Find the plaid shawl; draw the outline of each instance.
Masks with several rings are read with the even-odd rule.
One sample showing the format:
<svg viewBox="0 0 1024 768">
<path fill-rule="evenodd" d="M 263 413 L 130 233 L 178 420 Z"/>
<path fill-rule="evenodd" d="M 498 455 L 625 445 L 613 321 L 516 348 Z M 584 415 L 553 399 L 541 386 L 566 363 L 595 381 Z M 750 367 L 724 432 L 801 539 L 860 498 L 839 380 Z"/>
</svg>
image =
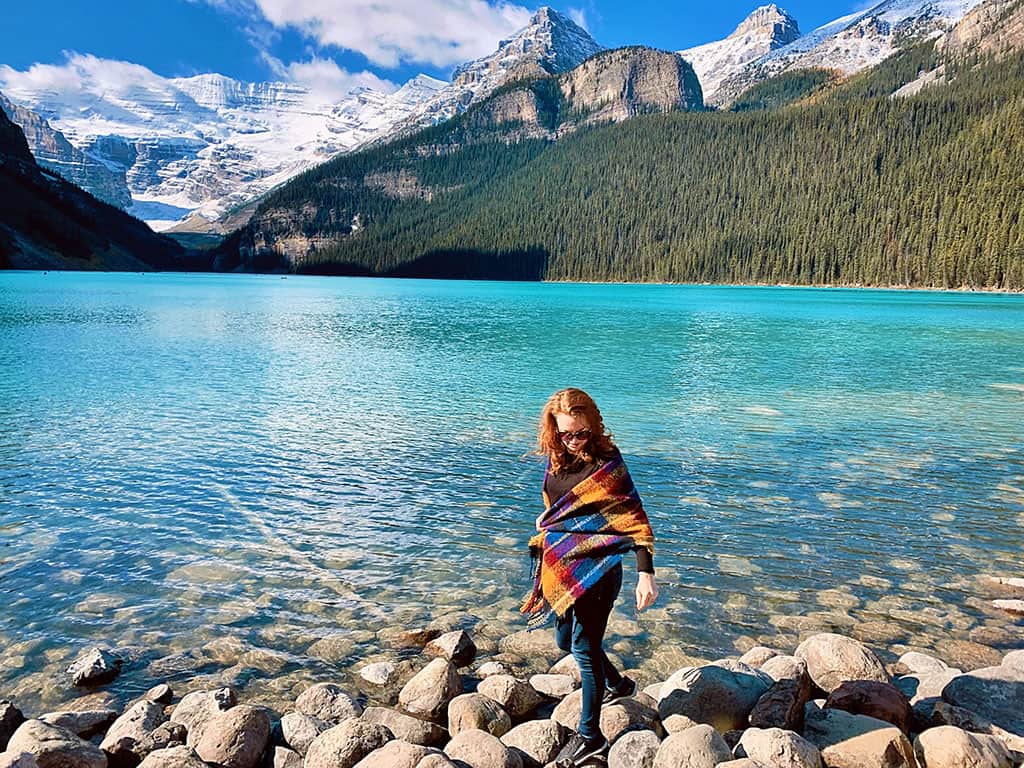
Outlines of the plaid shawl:
<svg viewBox="0 0 1024 768">
<path fill-rule="evenodd" d="M 521 607 L 521 613 L 530 615 L 528 627 L 534 630 L 548 623 L 554 614 L 561 616 L 592 586 L 606 573 L 621 562 L 622 554 L 638 546 L 647 547 L 653 554 L 653 533 L 640 499 L 621 455 L 616 455 L 551 505 L 546 493 L 543 498 L 548 507 L 536 521 L 537 534 L 531 538 L 529 544 L 533 560 L 533 588 Z M 545 482 L 550 471 L 550 464 L 545 474 Z"/>
</svg>

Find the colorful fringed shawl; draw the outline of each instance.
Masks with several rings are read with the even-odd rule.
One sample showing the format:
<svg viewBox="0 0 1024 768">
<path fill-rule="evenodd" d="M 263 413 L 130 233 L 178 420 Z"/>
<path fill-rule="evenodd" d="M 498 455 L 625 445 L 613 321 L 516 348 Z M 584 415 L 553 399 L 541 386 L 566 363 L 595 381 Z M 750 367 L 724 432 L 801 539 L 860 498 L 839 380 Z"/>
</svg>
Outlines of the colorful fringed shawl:
<svg viewBox="0 0 1024 768">
<path fill-rule="evenodd" d="M 548 507 L 535 522 L 538 532 L 529 542 L 533 560 L 533 589 L 522 605 L 521 612 L 529 615 L 528 628 L 536 629 L 549 622 L 554 614 L 561 616 L 592 586 L 605 574 L 621 562 L 623 553 L 641 545 L 653 552 L 653 533 L 639 497 L 621 455 L 616 455 L 552 504 L 545 493 L 544 498 Z"/>
</svg>

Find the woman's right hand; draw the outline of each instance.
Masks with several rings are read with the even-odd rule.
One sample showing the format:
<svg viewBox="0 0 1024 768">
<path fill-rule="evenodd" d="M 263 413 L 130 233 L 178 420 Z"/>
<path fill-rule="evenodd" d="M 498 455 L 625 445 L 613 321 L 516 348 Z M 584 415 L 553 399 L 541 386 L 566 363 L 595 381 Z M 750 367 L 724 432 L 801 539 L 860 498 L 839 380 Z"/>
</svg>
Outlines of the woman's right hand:
<svg viewBox="0 0 1024 768">
<path fill-rule="evenodd" d="M 636 590 L 636 606 L 638 611 L 642 611 L 654 603 L 658 596 L 659 592 L 655 579 L 654 574 L 641 571 L 638 575 L 638 582 Z"/>
</svg>

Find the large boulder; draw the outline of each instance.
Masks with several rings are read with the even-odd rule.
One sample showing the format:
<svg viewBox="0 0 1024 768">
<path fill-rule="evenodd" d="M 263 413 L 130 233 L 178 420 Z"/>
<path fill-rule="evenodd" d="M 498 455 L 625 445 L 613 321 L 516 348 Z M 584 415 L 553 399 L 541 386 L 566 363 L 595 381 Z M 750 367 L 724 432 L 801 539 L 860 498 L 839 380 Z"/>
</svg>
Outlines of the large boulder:
<svg viewBox="0 0 1024 768">
<path fill-rule="evenodd" d="M 498 702 L 481 693 L 470 693 L 457 696 L 449 703 L 447 717 L 449 733 L 453 736 L 464 730 L 479 729 L 500 737 L 512 729 L 511 718 Z"/>
<path fill-rule="evenodd" d="M 444 658 L 452 663 L 457 667 L 465 667 L 472 663 L 478 650 L 471 636 L 462 629 L 446 633 L 431 641 L 424 648 L 425 653 L 429 656 Z"/>
<path fill-rule="evenodd" d="M 973 711 L 994 724 L 1018 736 L 1024 736 L 1024 664 L 1017 665 L 1015 656 L 1009 656 L 1010 663 L 1005 662 L 998 666 L 981 668 L 956 677 L 948 683 L 942 692 L 942 699 L 951 704 Z"/>
<path fill-rule="evenodd" d="M 81 652 L 68 667 L 66 671 L 70 676 L 74 685 L 79 686 L 96 685 L 108 682 L 118 675 L 124 663 L 124 659 L 109 649 L 93 647 Z"/>
<path fill-rule="evenodd" d="M 64 728 L 83 738 L 87 738 L 108 728 L 118 717 L 118 711 L 111 709 L 98 709 L 78 711 L 64 710 L 51 712 L 41 715 L 38 719 L 49 724 Z"/>
<path fill-rule="evenodd" d="M 140 764 L 138 768 L 208 768 L 207 764 L 203 761 L 193 749 L 185 745 L 178 745 L 157 750 L 150 752 Z"/>
<path fill-rule="evenodd" d="M 683 715 L 699 723 L 710 724 L 722 733 L 747 727 L 749 715 L 759 699 L 770 687 L 772 679 L 762 672 L 738 663 L 734 669 L 715 664 L 687 669 L 670 677 L 662 687 L 658 713 L 663 721 L 674 715 Z"/>
<path fill-rule="evenodd" d="M 454 736 L 444 749 L 445 754 L 457 763 L 461 761 L 471 768 L 523 768 L 521 757 L 518 752 L 509 748 L 493 735 L 480 730 L 466 730 Z"/>
<path fill-rule="evenodd" d="M 772 657 L 761 665 L 760 671 L 768 675 L 775 681 L 790 679 L 800 680 L 805 677 L 809 678 L 806 661 L 795 656 L 781 655 Z"/>
<path fill-rule="evenodd" d="M 733 753 L 738 757 L 746 757 L 774 768 L 820 768 L 822 764 L 820 752 L 816 746 L 794 732 L 778 728 L 761 729 L 757 728 L 750 728 L 745 731 Z"/>
<path fill-rule="evenodd" d="M 350 695 L 339 686 L 332 683 L 318 683 L 305 690 L 296 700 L 295 705 L 298 712 L 311 716 L 332 724 L 337 724 L 349 719 L 359 718 L 362 713 L 362 706 Z"/>
<path fill-rule="evenodd" d="M 311 743 L 322 733 L 330 728 L 331 724 L 318 718 L 298 712 L 289 712 L 282 717 L 280 723 L 281 734 L 286 745 L 301 756 L 305 756 Z"/>
<path fill-rule="evenodd" d="M 560 700 L 572 693 L 579 685 L 571 675 L 565 674 L 534 674 L 529 679 L 529 685 L 540 694 L 549 698 Z"/>
<path fill-rule="evenodd" d="M 626 730 L 641 729 L 657 730 L 658 712 L 646 703 L 651 700 L 646 697 L 633 699 L 623 699 L 613 705 L 602 707 L 600 715 L 600 728 L 605 737 L 611 742 Z M 560 702 L 552 712 L 551 719 L 572 731 L 578 729 L 582 707 L 582 690 L 577 690 Z"/>
<path fill-rule="evenodd" d="M 437 721 L 441 720 L 446 713 L 449 702 L 463 692 L 462 681 L 454 664 L 442 658 L 438 658 L 431 661 L 411 679 L 405 685 L 400 692 L 398 700 L 401 708 L 411 715 Z"/>
<path fill-rule="evenodd" d="M 1024 755 L 1024 737 L 1013 734 L 1001 728 L 974 712 L 939 700 L 930 704 L 922 714 L 921 721 L 924 725 L 919 730 L 946 725 L 951 725 L 970 732 L 995 736 L 1012 752 L 1017 752 Z"/>
<path fill-rule="evenodd" d="M 227 768 L 256 768 L 268 743 L 271 725 L 267 712 L 263 709 L 247 705 L 239 705 L 215 716 L 208 724 L 195 749 L 203 761 Z"/>
<path fill-rule="evenodd" d="M 498 702 L 502 707 L 512 718 L 517 719 L 524 717 L 532 712 L 542 703 L 543 697 L 527 683 L 509 675 L 492 675 L 481 681 L 478 686 L 478 692 Z"/>
<path fill-rule="evenodd" d="M 820 750 L 822 759 L 827 768 L 917 768 L 911 743 L 900 729 L 886 722 L 863 715 L 851 714 L 839 709 L 818 709 L 809 707 L 803 736 Z"/>
<path fill-rule="evenodd" d="M 393 740 L 370 753 L 356 764 L 355 768 L 415 768 L 424 757 L 435 752 L 432 748 L 399 740 Z"/>
<path fill-rule="evenodd" d="M 961 670 L 948 668 L 943 670 L 933 671 L 914 672 L 896 677 L 892 683 L 909 699 L 911 706 L 929 699 L 938 699 L 947 685 L 955 678 L 962 674 Z"/>
<path fill-rule="evenodd" d="M 914 741 L 914 750 L 921 768 L 1012 768 L 1014 760 L 1005 746 L 994 736 L 970 733 L 954 726 L 941 726 L 923 731 Z"/>
<path fill-rule="evenodd" d="M 889 677 L 882 662 L 868 647 L 856 640 L 833 633 L 820 633 L 810 637 L 799 645 L 795 652 L 796 656 L 806 661 L 809 675 L 815 684 L 827 693 L 831 692 L 843 682 L 853 680 L 873 680 L 881 682 L 889 682 Z"/>
<path fill-rule="evenodd" d="M 187 730 L 187 746 L 194 747 L 198 742 L 207 723 L 216 714 L 226 710 L 235 705 L 236 699 L 234 692 L 230 688 L 224 687 L 211 691 L 195 691 L 184 696 L 174 709 L 170 718 L 171 722 L 179 723 L 185 726 Z"/>
<path fill-rule="evenodd" d="M 661 746 L 661 741 L 656 733 L 651 730 L 636 730 L 625 733 L 612 745 L 608 755 L 608 768 L 652 768 L 656 756 Z"/>
<path fill-rule="evenodd" d="M 153 749 L 153 745 L 143 749 L 142 745 L 155 730 L 159 726 L 167 721 L 163 706 L 159 704 L 144 700 L 135 703 L 116 719 L 107 731 L 99 747 L 111 756 L 112 762 L 124 765 L 137 765 Z"/>
<path fill-rule="evenodd" d="M 802 731 L 804 720 L 804 709 L 811 696 L 811 681 L 805 670 L 803 675 L 798 679 L 786 678 L 775 680 L 769 688 L 758 700 L 749 717 L 749 724 L 753 727 L 765 729 L 770 728 L 779 728 L 795 731 Z"/>
<path fill-rule="evenodd" d="M 36 719 L 30 719 L 22 723 L 11 737 L 7 746 L 7 752 L 13 754 L 28 753 L 32 754 L 40 768 L 107 768 L 107 756 L 100 748 L 80 738 L 71 731 L 44 723 Z"/>
<path fill-rule="evenodd" d="M 912 710 L 909 700 L 900 690 L 891 684 L 868 680 L 845 681 L 829 694 L 824 707 L 839 709 L 855 714 L 860 714 L 889 722 L 909 734 L 912 716 Z"/>
<path fill-rule="evenodd" d="M 567 733 L 563 726 L 554 720 L 533 720 L 522 723 L 509 731 L 500 738 L 501 742 L 514 751 L 518 752 L 525 768 L 533 768 L 544 765 L 553 760 L 566 741 Z"/>
<path fill-rule="evenodd" d="M 31 753 L 25 752 L 18 753 L 8 752 L 0 752 L 0 768 L 39 768 L 36 759 Z"/>
<path fill-rule="evenodd" d="M 733 756 L 728 746 L 720 734 L 711 725 L 702 724 L 669 736 L 662 742 L 653 762 L 652 768 L 714 768 L 718 763 L 730 760 Z"/>
<path fill-rule="evenodd" d="M 392 734 L 386 727 L 356 719 L 346 719 L 338 725 L 334 726 L 321 734 L 312 742 L 305 757 L 304 768 L 350 768 L 375 750 L 383 746 L 392 739 Z"/>
<path fill-rule="evenodd" d="M 447 730 L 434 723 L 418 719 L 406 714 L 385 707 L 367 707 L 360 719 L 366 722 L 382 725 L 388 728 L 397 739 L 420 745 L 436 747 L 444 743 L 449 737 Z"/>
<path fill-rule="evenodd" d="M 0 752 L 5 751 L 10 738 L 17 729 L 26 719 L 23 714 L 13 703 L 8 700 L 0 700 Z"/>
</svg>

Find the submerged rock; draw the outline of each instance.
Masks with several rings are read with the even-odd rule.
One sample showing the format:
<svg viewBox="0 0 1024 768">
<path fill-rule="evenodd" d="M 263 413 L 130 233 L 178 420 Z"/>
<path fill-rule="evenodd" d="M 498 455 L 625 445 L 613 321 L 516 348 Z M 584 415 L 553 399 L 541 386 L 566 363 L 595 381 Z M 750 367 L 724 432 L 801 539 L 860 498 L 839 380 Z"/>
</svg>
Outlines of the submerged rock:
<svg viewBox="0 0 1024 768">
<path fill-rule="evenodd" d="M 124 663 L 123 659 L 108 648 L 92 647 L 79 655 L 68 667 L 66 671 L 70 676 L 75 686 L 96 685 L 110 681 L 118 675 Z"/>
</svg>

